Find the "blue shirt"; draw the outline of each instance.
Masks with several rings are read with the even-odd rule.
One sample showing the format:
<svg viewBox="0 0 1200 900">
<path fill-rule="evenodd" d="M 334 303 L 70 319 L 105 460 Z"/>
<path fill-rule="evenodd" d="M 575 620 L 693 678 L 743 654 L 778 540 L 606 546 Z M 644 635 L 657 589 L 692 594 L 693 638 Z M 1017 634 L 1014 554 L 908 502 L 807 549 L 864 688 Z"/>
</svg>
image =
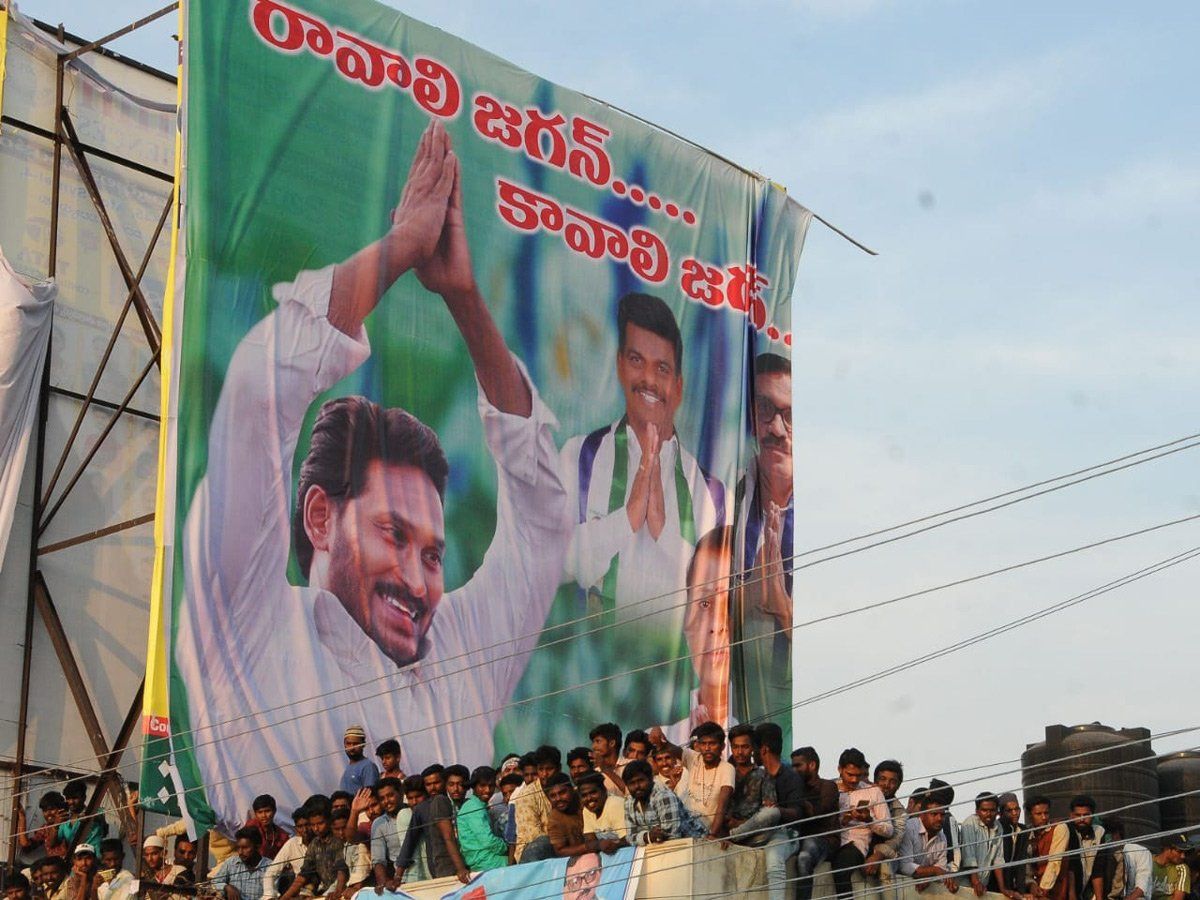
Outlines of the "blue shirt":
<svg viewBox="0 0 1200 900">
<path fill-rule="evenodd" d="M 261 900 L 264 894 L 264 873 L 271 865 L 271 859 L 261 856 L 256 868 L 251 869 L 235 854 L 224 861 L 213 875 L 210 882 L 213 887 L 222 888 L 227 885 L 234 887 L 240 894 L 242 900 Z"/>
<path fill-rule="evenodd" d="M 339 789 L 352 794 L 365 787 L 374 787 L 380 777 L 379 771 L 375 764 L 365 757 L 359 760 L 349 763 L 340 780 Z"/>
<path fill-rule="evenodd" d="M 404 806 L 393 816 L 383 811 L 371 824 L 371 838 L 370 843 L 372 864 L 379 865 L 394 864 L 399 857 L 401 848 L 411 819 L 411 810 Z"/>
</svg>

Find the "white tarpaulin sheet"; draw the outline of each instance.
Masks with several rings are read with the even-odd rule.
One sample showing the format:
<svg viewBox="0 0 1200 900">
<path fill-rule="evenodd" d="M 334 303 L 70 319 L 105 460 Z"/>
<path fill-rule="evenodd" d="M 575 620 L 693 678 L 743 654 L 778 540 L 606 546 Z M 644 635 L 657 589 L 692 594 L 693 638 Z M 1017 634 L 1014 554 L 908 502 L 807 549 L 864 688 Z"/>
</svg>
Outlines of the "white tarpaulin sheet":
<svg viewBox="0 0 1200 900">
<path fill-rule="evenodd" d="M 24 465 L 36 419 L 39 387 L 49 340 L 52 308 L 56 289 L 52 282 L 42 282 L 27 286 L 12 268 L 0 248 L 0 565 L 2 565 L 18 496 Z"/>
</svg>

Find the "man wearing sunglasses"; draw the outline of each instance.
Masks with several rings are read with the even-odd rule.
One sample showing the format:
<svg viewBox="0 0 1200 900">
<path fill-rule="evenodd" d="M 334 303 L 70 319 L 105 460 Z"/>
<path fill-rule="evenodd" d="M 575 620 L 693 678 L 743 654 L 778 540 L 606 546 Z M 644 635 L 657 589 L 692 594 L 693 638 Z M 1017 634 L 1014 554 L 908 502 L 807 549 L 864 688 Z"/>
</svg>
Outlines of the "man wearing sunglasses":
<svg viewBox="0 0 1200 900">
<path fill-rule="evenodd" d="M 793 495 L 791 360 L 777 354 L 765 352 L 754 359 L 752 421 L 757 451 L 735 489 L 735 513 L 734 570 L 743 576 L 744 588 L 737 592 L 733 612 L 732 673 L 735 689 L 732 712 L 737 721 L 753 721 L 775 717 L 792 702 L 790 662 L 792 614 Z"/>
</svg>

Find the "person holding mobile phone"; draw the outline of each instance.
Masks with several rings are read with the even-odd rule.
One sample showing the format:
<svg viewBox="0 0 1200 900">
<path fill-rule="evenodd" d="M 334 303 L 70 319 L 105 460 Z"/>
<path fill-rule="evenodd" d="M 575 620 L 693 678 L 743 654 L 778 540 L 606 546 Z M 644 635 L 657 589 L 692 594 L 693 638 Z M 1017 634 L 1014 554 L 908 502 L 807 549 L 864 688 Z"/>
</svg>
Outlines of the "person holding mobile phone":
<svg viewBox="0 0 1200 900">
<path fill-rule="evenodd" d="M 865 862 L 873 837 L 888 838 L 892 836 L 894 828 L 887 801 L 880 788 L 866 780 L 869 772 L 869 766 L 862 752 L 856 748 L 848 748 L 840 755 L 838 767 L 840 776 L 837 783 L 839 802 L 840 845 L 832 860 L 833 876 L 838 898 L 849 898 L 852 893 L 852 876 Z"/>
</svg>

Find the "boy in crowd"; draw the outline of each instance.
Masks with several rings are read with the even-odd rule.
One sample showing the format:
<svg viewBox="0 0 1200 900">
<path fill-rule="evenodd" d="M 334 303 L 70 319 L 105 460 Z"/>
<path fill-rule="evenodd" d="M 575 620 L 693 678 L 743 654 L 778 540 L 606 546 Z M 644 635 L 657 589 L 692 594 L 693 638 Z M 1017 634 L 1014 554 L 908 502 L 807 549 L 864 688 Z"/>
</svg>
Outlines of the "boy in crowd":
<svg viewBox="0 0 1200 900">
<path fill-rule="evenodd" d="M 694 818 L 673 791 L 654 782 L 650 764 L 644 760 L 635 760 L 628 763 L 622 776 L 628 791 L 624 804 L 628 843 L 636 846 L 688 837 L 700 837 L 707 833 L 705 826 Z"/>
<path fill-rule="evenodd" d="M 339 829 L 343 842 L 343 866 L 339 872 L 337 883 L 334 890 L 326 894 L 327 900 L 347 900 L 363 886 L 371 876 L 372 869 L 370 853 L 367 845 L 358 840 L 358 829 L 352 816 L 348 816 L 343 819 L 335 816 L 334 827 Z"/>
<path fill-rule="evenodd" d="M 75 848 L 72 859 L 72 872 L 65 884 L 65 900 L 91 900 L 96 894 L 99 885 L 102 881 L 98 872 L 96 848 L 89 844 L 81 843 Z"/>
<path fill-rule="evenodd" d="M 286 842 L 272 859 L 272 864 L 264 874 L 263 892 L 262 896 L 263 900 L 275 900 L 281 891 L 286 891 L 295 877 L 299 874 L 307 852 L 307 845 L 311 833 L 309 810 L 303 806 L 293 811 L 293 821 L 296 834 Z"/>
<path fill-rule="evenodd" d="M 1186 861 L 1187 855 L 1192 846 L 1184 835 L 1176 834 L 1163 838 L 1160 845 L 1160 852 L 1153 857 L 1152 882 L 1152 900 L 1184 900 L 1191 891 L 1190 871 Z"/>
<path fill-rule="evenodd" d="M 493 794 L 493 800 L 489 805 L 489 814 L 492 820 L 493 831 L 504 840 L 510 849 L 515 841 L 515 818 L 513 811 L 512 799 L 517 789 L 524 785 L 523 777 L 518 771 L 514 770 L 502 775 L 498 785 L 500 798 L 498 803 Z M 512 839 L 510 840 L 509 833 L 512 829 Z"/>
<path fill-rule="evenodd" d="M 1022 811 L 1020 803 L 1015 794 L 1010 792 L 999 796 L 1000 811 L 999 818 L 1002 837 L 1003 860 L 1006 865 L 996 870 L 1000 891 L 1011 900 L 1020 900 L 1024 880 L 1021 867 L 1013 864 L 1027 857 L 1028 831 L 1025 825 L 1020 821 Z"/>
<path fill-rule="evenodd" d="M 318 807 L 314 803 L 310 808 L 309 821 L 310 835 L 300 872 L 282 895 L 282 900 L 294 900 L 306 887 L 315 895 L 323 895 L 337 884 L 339 872 L 345 867 L 344 856 L 344 841 L 339 832 L 334 826 L 334 816 L 330 809 Z M 348 811 L 339 811 L 337 821 L 346 821 L 349 816 Z"/>
<path fill-rule="evenodd" d="M 156 835 L 151 835 L 144 840 L 142 847 L 142 872 L 141 877 L 152 879 L 159 884 L 178 885 L 187 883 L 186 874 L 182 866 L 169 863 L 166 857 L 164 839 Z"/>
<path fill-rule="evenodd" d="M 508 865 L 508 848 L 503 838 L 493 832 L 489 812 L 489 802 L 495 791 L 495 770 L 488 766 L 480 766 L 472 772 L 469 779 L 472 795 L 463 802 L 458 811 L 457 824 L 458 839 L 465 863 L 472 872 L 484 871 Z"/>
<path fill-rule="evenodd" d="M 1052 823 L 1050 814 L 1051 804 L 1049 798 L 1036 794 L 1026 800 L 1025 809 L 1030 832 L 1028 850 L 1031 861 L 1026 893 L 1039 900 L 1046 898 L 1053 900 L 1068 900 L 1072 893 L 1071 888 L 1070 865 L 1064 865 L 1063 855 L 1068 848 L 1070 837 L 1066 822 Z"/>
<path fill-rule="evenodd" d="M 80 779 L 68 783 L 64 788 L 63 797 L 66 804 L 68 818 L 58 826 L 57 841 L 66 845 L 68 853 L 72 852 L 75 846 L 85 843 L 97 848 L 108 832 L 108 825 L 102 816 L 93 816 L 85 820 L 86 804 L 86 784 Z"/>
<path fill-rule="evenodd" d="M 380 778 L 392 778 L 402 782 L 405 776 L 400 766 L 402 751 L 399 741 L 395 739 L 388 739 L 379 744 L 375 753 L 380 762 Z"/>
<path fill-rule="evenodd" d="M 187 884 L 195 884 L 196 878 L 197 845 L 185 834 L 176 836 L 171 861 L 173 865 L 179 866 L 185 870 L 180 877 Z"/>
<path fill-rule="evenodd" d="M 648 760 L 652 745 L 646 731 L 636 729 L 627 734 L 622 757 L 617 764 L 619 771 L 631 761 L 640 760 Z"/>
<path fill-rule="evenodd" d="M 625 786 L 619 770 L 620 766 L 621 729 L 616 723 L 601 723 L 590 730 L 589 736 L 592 746 L 592 761 L 595 768 L 603 774 L 608 791 L 619 796 L 625 796 Z"/>
<path fill-rule="evenodd" d="M 243 827 L 258 831 L 260 836 L 260 853 L 271 860 L 275 859 L 283 847 L 292 836 L 275 823 L 277 805 L 274 797 L 268 794 L 256 796 L 252 803 L 252 814 Z"/>
<path fill-rule="evenodd" d="M 30 831 L 24 808 L 19 802 L 16 806 L 17 811 L 16 834 L 20 850 L 27 852 L 39 850 L 46 856 L 67 859 L 69 846 L 59 838 L 59 826 L 67 822 L 70 815 L 68 806 L 62 794 L 57 791 L 49 791 L 40 798 L 38 806 L 43 818 L 43 825 Z"/>
<path fill-rule="evenodd" d="M 67 885 L 66 881 L 67 865 L 61 856 L 42 857 L 31 867 L 35 900 L 66 900 Z"/>
<path fill-rule="evenodd" d="M 794 825 L 811 815 L 811 805 L 806 797 L 805 785 L 800 775 L 791 767 L 784 764 L 781 755 L 783 747 L 783 734 L 780 726 L 772 722 L 764 722 L 755 727 L 753 738 L 756 760 L 764 769 L 779 812 L 779 826 L 771 833 L 764 850 L 768 900 L 781 900 L 788 892 L 787 862 L 801 845 L 801 838 Z M 804 879 L 798 883 L 798 890 L 806 884 Z M 811 878 L 807 882 L 811 894 Z"/>
<path fill-rule="evenodd" d="M 397 830 L 400 846 L 392 857 L 388 867 L 392 869 L 410 832 L 414 832 L 414 845 L 417 849 L 413 855 L 411 864 L 394 880 L 409 883 L 430 879 L 427 853 L 422 834 L 416 830 L 413 821 L 417 807 L 429 798 L 423 777 L 418 773 L 407 777 L 402 783 L 406 807 L 400 810 L 397 816 Z"/>
<path fill-rule="evenodd" d="M 547 822 L 547 836 L 556 857 L 572 857 L 598 850 L 595 835 L 585 838 L 581 805 L 576 791 L 568 774 L 560 772 L 550 778 L 545 785 L 548 800 L 551 807 Z"/>
<path fill-rule="evenodd" d="M 1070 832 L 1069 848 L 1071 852 L 1070 865 L 1079 900 L 1093 900 L 1091 890 L 1092 873 L 1097 853 L 1105 833 L 1103 826 L 1093 822 L 1097 802 L 1091 796 L 1082 794 L 1073 797 L 1070 803 L 1070 818 L 1067 824 Z"/>
<path fill-rule="evenodd" d="M 12 875 L 7 881 L 4 888 L 4 900 L 33 900 L 32 893 L 31 882 L 25 875 L 18 872 Z"/>
<path fill-rule="evenodd" d="M 588 748 L 580 746 L 569 751 L 567 755 L 567 770 L 573 781 L 577 783 L 579 777 L 593 770 L 591 759 L 591 752 Z"/>
</svg>

